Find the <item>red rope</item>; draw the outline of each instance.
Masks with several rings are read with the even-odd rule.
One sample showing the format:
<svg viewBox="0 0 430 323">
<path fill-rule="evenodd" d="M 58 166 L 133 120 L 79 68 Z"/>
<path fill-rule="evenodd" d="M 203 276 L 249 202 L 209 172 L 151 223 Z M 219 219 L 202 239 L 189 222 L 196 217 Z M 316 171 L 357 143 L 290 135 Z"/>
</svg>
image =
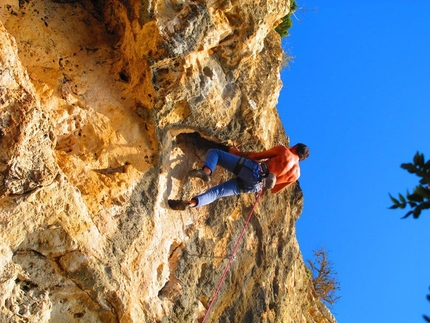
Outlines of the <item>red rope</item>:
<svg viewBox="0 0 430 323">
<path fill-rule="evenodd" d="M 235 256 L 235 254 L 237 250 L 242 239 L 246 229 L 250 222 L 252 215 L 262 193 L 262 189 L 258 194 L 253 206 L 248 216 L 247 220 L 233 249 L 233 251 L 230 255 L 229 260 L 223 273 L 216 289 L 212 297 L 212 299 L 207 309 L 204 317 L 201 323 L 204 323 L 208 317 L 210 311 L 220 290 L 223 283 L 225 279 L 227 273 Z"/>
</svg>

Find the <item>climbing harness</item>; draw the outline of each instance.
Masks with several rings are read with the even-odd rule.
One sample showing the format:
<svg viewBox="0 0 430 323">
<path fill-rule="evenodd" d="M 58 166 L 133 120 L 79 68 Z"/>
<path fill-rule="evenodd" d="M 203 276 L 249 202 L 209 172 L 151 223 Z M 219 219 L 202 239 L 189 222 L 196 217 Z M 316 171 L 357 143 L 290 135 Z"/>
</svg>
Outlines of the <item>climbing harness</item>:
<svg viewBox="0 0 430 323">
<path fill-rule="evenodd" d="M 248 225 L 249 225 L 252 215 L 257 204 L 261 196 L 262 192 L 263 191 L 259 191 L 257 195 L 257 197 L 252 208 L 250 212 L 243 228 L 238 238 L 231 254 L 229 258 L 229 260 L 225 268 L 217 287 L 214 293 L 213 293 L 211 301 L 207 309 L 204 317 L 201 323 L 204 323 L 208 317 L 210 311 L 220 290 L 223 283 L 233 260 L 234 260 L 236 252 L 242 239 Z"/>
<path fill-rule="evenodd" d="M 268 177 L 270 173 L 265 162 L 259 162 L 260 168 L 260 173 L 262 176 L 263 177 Z"/>
<path fill-rule="evenodd" d="M 267 177 L 270 173 L 265 162 L 260 162 L 256 161 L 258 164 L 260 168 L 260 173 L 261 177 Z M 245 158 L 243 157 L 241 157 L 235 167 L 233 171 L 233 173 L 237 176 L 238 176 L 243 166 L 244 167 L 248 167 L 244 164 Z"/>
<path fill-rule="evenodd" d="M 259 167 L 260 181 L 260 187 L 262 184 L 262 188 L 264 188 L 266 184 L 266 181 L 267 177 L 271 174 L 268 169 L 266 164 L 264 162 L 260 162 L 253 160 L 253 161 L 257 163 Z M 237 163 L 233 171 L 233 172 L 236 176 L 240 176 L 239 175 L 243 167 L 245 167 L 253 171 L 253 169 L 246 165 L 245 162 L 246 158 L 242 157 L 241 157 Z M 248 192 L 249 187 L 246 186 L 242 178 L 238 177 L 236 177 L 236 180 L 239 187 L 240 193 L 244 193 Z"/>
<path fill-rule="evenodd" d="M 244 165 L 245 158 L 243 157 L 241 157 L 237 163 L 233 171 L 233 173 L 237 176 L 239 175 L 240 171 Z"/>
</svg>

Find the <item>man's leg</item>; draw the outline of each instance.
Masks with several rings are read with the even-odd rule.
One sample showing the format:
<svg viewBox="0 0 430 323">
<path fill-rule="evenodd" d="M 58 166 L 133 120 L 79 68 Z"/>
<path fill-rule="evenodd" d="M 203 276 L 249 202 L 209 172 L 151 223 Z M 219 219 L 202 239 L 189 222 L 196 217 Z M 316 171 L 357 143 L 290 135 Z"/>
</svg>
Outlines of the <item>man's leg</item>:
<svg viewBox="0 0 430 323">
<path fill-rule="evenodd" d="M 204 163 L 204 167 L 208 167 L 211 172 L 213 172 L 218 164 L 219 165 L 232 173 L 236 166 L 240 159 L 240 157 L 234 155 L 224 151 L 217 149 L 208 149 Z"/>
<path fill-rule="evenodd" d="M 168 203 L 171 208 L 175 210 L 185 210 L 190 207 L 203 206 L 211 203 L 219 198 L 233 195 L 237 195 L 241 192 L 238 184 L 237 179 L 233 178 L 226 182 L 213 187 L 204 193 L 192 198 L 190 201 L 176 200 L 168 200 Z"/>
<path fill-rule="evenodd" d="M 187 174 L 191 177 L 199 178 L 206 182 L 210 181 L 210 176 L 215 169 L 217 165 L 219 165 L 232 173 L 240 159 L 240 157 L 234 155 L 219 149 L 209 149 L 207 152 L 204 163 L 202 169 L 196 169 L 192 170 Z"/>
<path fill-rule="evenodd" d="M 204 193 L 199 195 L 195 197 L 191 200 L 191 206 L 202 206 L 207 205 L 220 198 L 240 194 L 240 190 L 236 179 L 234 178 L 224 183 L 218 185 L 211 188 Z"/>
<path fill-rule="evenodd" d="M 224 183 L 216 186 L 215 186 L 204 193 L 195 197 L 190 201 L 172 200 L 168 200 L 168 203 L 171 208 L 177 210 L 184 210 L 190 207 L 201 206 L 209 204 L 219 198 L 232 195 L 236 195 L 240 193 L 240 190 L 236 179 L 232 179 Z M 229 171 L 233 172 L 240 159 L 240 157 L 218 149 L 209 149 L 206 156 L 203 168 L 200 170 L 193 170 L 189 172 L 189 176 L 200 178 L 205 181 L 209 181 L 209 176 L 215 169 L 217 165 L 219 165 Z"/>
</svg>

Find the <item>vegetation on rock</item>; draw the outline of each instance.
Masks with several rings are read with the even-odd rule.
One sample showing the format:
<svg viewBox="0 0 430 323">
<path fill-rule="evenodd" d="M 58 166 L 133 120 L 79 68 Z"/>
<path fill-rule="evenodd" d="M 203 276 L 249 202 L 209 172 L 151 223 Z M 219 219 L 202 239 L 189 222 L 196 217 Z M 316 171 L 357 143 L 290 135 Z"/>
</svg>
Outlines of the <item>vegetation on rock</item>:
<svg viewBox="0 0 430 323">
<path fill-rule="evenodd" d="M 292 21 L 291 16 L 297 8 L 297 3 L 293 0 L 291 0 L 289 13 L 282 18 L 282 21 L 275 29 L 280 35 L 282 38 L 287 36 L 289 35 L 288 31 L 292 26 L 293 22 Z"/>
<path fill-rule="evenodd" d="M 314 251 L 315 261 L 308 260 L 310 270 L 312 277 L 312 284 L 316 293 L 327 305 L 332 305 L 341 297 L 336 294 L 340 289 L 340 284 L 336 278 L 337 272 L 334 272 L 333 265 L 328 258 L 326 249 L 322 247 Z"/>
</svg>

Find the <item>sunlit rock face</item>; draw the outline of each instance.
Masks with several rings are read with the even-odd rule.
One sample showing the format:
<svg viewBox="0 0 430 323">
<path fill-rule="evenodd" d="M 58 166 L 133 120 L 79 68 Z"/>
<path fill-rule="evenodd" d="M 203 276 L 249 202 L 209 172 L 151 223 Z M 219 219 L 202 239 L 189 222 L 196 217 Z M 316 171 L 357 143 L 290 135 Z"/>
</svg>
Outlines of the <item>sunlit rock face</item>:
<svg viewBox="0 0 430 323">
<path fill-rule="evenodd" d="M 29 0 L 2 0 L 0 11 L 0 322 L 197 322 L 202 319 L 256 197 L 252 195 L 225 198 L 205 207 L 179 212 L 168 209 L 167 199 L 188 198 L 231 176 L 221 169 L 215 172 L 209 184 L 186 178 L 189 169 L 200 166 L 208 148 L 235 144 L 244 150 L 260 150 L 289 142 L 275 108 L 281 86 L 280 73 L 283 57 L 279 36 L 273 29 L 288 11 L 290 1 L 272 0 L 191 1 Z M 313 291 L 295 235 L 295 222 L 302 211 L 303 195 L 297 183 L 278 195 L 264 194 L 259 201 L 225 281 L 209 314 L 208 322 L 336 322 Z"/>
</svg>

